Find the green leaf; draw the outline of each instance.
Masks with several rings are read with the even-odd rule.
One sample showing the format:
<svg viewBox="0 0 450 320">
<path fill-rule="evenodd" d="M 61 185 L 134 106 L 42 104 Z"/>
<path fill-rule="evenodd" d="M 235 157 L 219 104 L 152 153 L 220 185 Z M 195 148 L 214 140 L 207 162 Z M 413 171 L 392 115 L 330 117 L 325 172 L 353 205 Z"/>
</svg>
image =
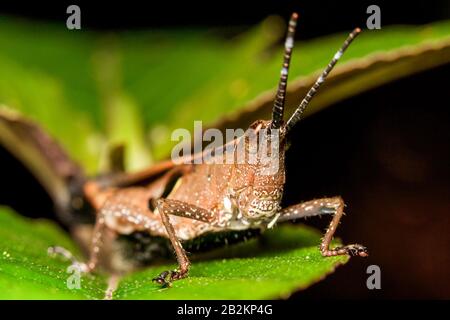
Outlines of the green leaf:
<svg viewBox="0 0 450 320">
<path fill-rule="evenodd" d="M 79 256 L 78 249 L 64 232 L 49 221 L 34 221 L 21 217 L 4 207 L 0 207 L 0 289 L 0 299 L 98 299 L 103 297 L 106 285 L 103 276 L 92 277 L 88 276 L 81 278 L 81 290 L 72 290 L 67 287 L 67 280 L 71 274 L 67 272 L 68 263 L 58 259 L 52 259 L 47 254 L 48 247 L 54 245 L 61 245 Z"/>
<path fill-rule="evenodd" d="M 189 277 L 174 283 L 172 288 L 162 290 L 159 285 L 152 283 L 151 279 L 164 270 L 173 269 L 175 265 L 154 266 L 125 276 L 119 283 L 113 295 L 113 299 L 254 299 L 286 297 L 297 290 L 305 288 L 322 279 L 339 265 L 348 261 L 348 256 L 323 258 L 318 249 L 320 234 L 310 228 L 286 225 L 278 227 L 264 235 L 263 239 L 256 239 L 215 251 L 208 255 L 194 259 Z M 69 263 L 47 256 L 47 248 L 52 245 L 61 245 L 79 255 L 75 244 L 60 230 L 49 221 L 31 221 L 15 214 L 7 208 L 0 208 L 0 287 L 8 289 L 0 290 L 0 299 L 100 299 L 104 297 L 106 289 L 106 278 L 101 275 L 83 275 L 80 289 L 67 289 L 67 280 L 70 275 L 66 271 Z"/>
<path fill-rule="evenodd" d="M 45 130 L 58 139 L 74 159 L 81 163 L 90 172 L 98 171 L 98 161 L 100 153 L 101 133 L 97 128 L 100 122 L 99 101 L 89 64 L 93 43 L 88 36 L 72 34 L 53 26 L 28 24 L 1 17 L 0 22 L 0 45 L 3 49 L 0 53 L 0 102 L 21 112 L 39 123 Z"/>
<path fill-rule="evenodd" d="M 149 282 L 153 277 L 163 271 L 173 269 L 175 265 L 153 267 L 141 272 L 136 272 L 125 277 L 113 297 L 120 299 L 255 299 L 286 298 L 295 291 L 305 288 L 320 280 L 333 271 L 339 265 L 348 261 L 348 256 L 334 257 L 330 259 L 322 257 L 318 249 L 320 241 L 320 234 L 310 228 L 284 225 L 266 233 L 262 239 L 254 239 L 242 244 L 235 245 L 230 248 L 217 251 L 212 259 L 207 261 L 194 262 L 188 278 L 174 284 L 172 288 L 163 289 Z"/>
</svg>

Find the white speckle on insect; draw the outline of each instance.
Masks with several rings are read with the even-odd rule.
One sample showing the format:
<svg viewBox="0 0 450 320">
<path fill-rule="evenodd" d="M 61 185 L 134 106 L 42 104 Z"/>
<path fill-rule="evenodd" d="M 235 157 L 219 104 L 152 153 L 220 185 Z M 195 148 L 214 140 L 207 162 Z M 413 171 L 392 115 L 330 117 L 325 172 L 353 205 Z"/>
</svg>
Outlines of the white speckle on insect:
<svg viewBox="0 0 450 320">
<path fill-rule="evenodd" d="M 229 197 L 224 197 L 223 201 L 224 205 L 224 209 L 228 212 L 232 212 L 232 205 L 231 201 Z"/>
<path fill-rule="evenodd" d="M 288 37 L 285 42 L 285 48 L 290 49 L 292 49 L 294 44 L 294 42 L 292 37 Z"/>
<path fill-rule="evenodd" d="M 338 60 L 342 57 L 343 53 L 340 49 L 339 52 L 338 50 L 334 56 L 334 59 Z"/>
<path fill-rule="evenodd" d="M 305 211 L 309 211 L 313 209 L 313 207 L 314 206 L 310 205 L 306 207 L 305 206 Z"/>
<path fill-rule="evenodd" d="M 277 213 L 273 219 L 271 220 L 267 226 L 268 229 L 271 229 L 273 227 L 280 216 L 280 213 Z"/>
</svg>

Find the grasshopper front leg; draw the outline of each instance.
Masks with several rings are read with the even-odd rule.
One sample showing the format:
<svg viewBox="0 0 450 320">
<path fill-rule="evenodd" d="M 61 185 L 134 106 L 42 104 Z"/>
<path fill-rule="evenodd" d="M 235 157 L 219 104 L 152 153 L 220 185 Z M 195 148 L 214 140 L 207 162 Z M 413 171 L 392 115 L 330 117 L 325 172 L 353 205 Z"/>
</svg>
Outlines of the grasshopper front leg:
<svg viewBox="0 0 450 320">
<path fill-rule="evenodd" d="M 324 257 L 349 254 L 354 256 L 357 255 L 363 257 L 368 256 L 367 248 L 359 244 L 352 244 L 330 249 L 330 244 L 340 220 L 344 214 L 343 210 L 345 205 L 343 199 L 340 197 L 334 197 L 330 198 L 325 198 L 309 201 L 288 207 L 282 210 L 280 214 L 279 222 L 314 216 L 328 214 L 332 214 L 333 218 L 323 238 L 319 249 Z"/>
<path fill-rule="evenodd" d="M 163 223 L 166 229 L 170 241 L 175 251 L 179 267 L 175 270 L 165 271 L 152 280 L 166 286 L 170 286 L 172 281 L 181 279 L 187 276 L 189 271 L 190 262 L 182 245 L 176 234 L 173 226 L 169 219 L 169 215 L 174 215 L 209 223 L 213 221 L 214 217 L 213 213 L 209 211 L 191 204 L 176 200 L 168 199 L 156 199 L 158 200 L 151 199 L 149 202 L 149 206 L 151 210 L 155 210 L 159 212 Z"/>
</svg>

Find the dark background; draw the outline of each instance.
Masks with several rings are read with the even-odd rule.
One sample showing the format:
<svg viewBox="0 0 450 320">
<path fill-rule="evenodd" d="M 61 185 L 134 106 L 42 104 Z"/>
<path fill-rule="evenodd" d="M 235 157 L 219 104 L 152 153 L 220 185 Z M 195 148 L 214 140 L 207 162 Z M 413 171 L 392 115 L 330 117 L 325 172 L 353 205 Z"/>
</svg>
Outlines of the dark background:
<svg viewBox="0 0 450 320">
<path fill-rule="evenodd" d="M 347 266 L 340 268 L 325 280 L 305 291 L 294 294 L 293 298 L 450 298 L 450 173 L 449 169 L 450 155 L 449 64 L 406 78 L 348 99 L 304 120 L 296 129 L 293 135 L 294 142 L 287 156 L 287 183 L 284 201 L 286 205 L 323 196 L 342 195 L 348 204 L 347 213 L 336 234 L 348 243 L 359 242 L 369 247 L 371 255 L 366 259 L 353 258 Z M 139 1 L 128 1 L 120 3 L 76 1 L 54 3 L 49 2 L 29 3 L 17 1 L 0 5 L 1 12 L 27 19 L 65 24 L 67 5 L 77 3 L 81 8 L 82 30 L 121 30 L 186 26 L 206 28 L 221 27 L 227 32 L 238 32 L 272 14 L 278 14 L 286 18 L 295 10 L 302 14 L 297 38 L 305 39 L 352 29 L 356 26 L 365 26 L 367 5 L 377 4 L 381 7 L 382 27 L 392 24 L 421 24 L 450 18 L 450 1 L 370 1 L 278 1 L 274 2 L 230 1 L 194 3 L 190 1 L 176 3 L 171 1 L 145 4 Z M 7 203 L 26 216 L 35 211 L 34 207 L 47 208 L 50 213 L 53 205 L 35 180 L 19 163 L 4 150 L 0 149 L 0 175 L 10 183 L 0 183 L 0 203 Z M 366 285 L 366 267 L 372 264 L 381 266 L 382 290 L 367 290 Z M 307 221 L 323 229 L 328 222 L 328 218 Z"/>
<path fill-rule="evenodd" d="M 234 29 L 238 26 L 251 26 L 261 21 L 269 15 L 275 14 L 288 18 L 293 11 L 300 12 L 301 18 L 297 35 L 300 39 L 313 37 L 341 31 L 349 31 L 357 26 L 364 27 L 367 18 L 366 9 L 370 4 L 376 4 L 381 7 L 382 15 L 382 26 L 393 24 L 422 24 L 450 17 L 450 2 L 445 0 L 427 1 L 366 1 L 362 0 L 344 1 L 305 1 L 301 0 L 257 1 L 259 2 L 238 0 L 216 1 L 141 1 L 136 0 L 122 1 L 78 1 L 74 0 L 52 1 L 17 1 L 3 1 L 0 5 L 0 12 L 30 19 L 49 21 L 65 24 L 67 18 L 66 9 L 70 4 L 78 4 L 81 9 L 82 29 L 113 30 L 143 29 L 151 27 L 176 27 L 180 26 L 209 27 L 219 26 Z"/>
</svg>

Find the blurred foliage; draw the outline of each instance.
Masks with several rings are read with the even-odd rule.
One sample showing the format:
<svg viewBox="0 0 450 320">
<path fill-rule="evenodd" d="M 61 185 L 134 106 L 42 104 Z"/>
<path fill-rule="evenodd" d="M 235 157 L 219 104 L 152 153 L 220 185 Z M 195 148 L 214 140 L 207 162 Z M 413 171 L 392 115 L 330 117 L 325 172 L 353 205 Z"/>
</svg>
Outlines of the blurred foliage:
<svg viewBox="0 0 450 320">
<path fill-rule="evenodd" d="M 53 223 L 48 221 L 34 221 L 21 217 L 7 208 L 0 207 L 0 289 L 0 299 L 99 299 L 103 298 L 106 285 L 105 278 L 101 276 L 86 276 L 81 279 L 81 290 L 70 290 L 67 286 L 67 280 L 71 274 L 66 272 L 69 263 L 60 260 L 50 258 L 47 254 L 48 247 L 57 244 L 63 246 L 79 256 L 78 249 L 63 231 Z"/>
</svg>

